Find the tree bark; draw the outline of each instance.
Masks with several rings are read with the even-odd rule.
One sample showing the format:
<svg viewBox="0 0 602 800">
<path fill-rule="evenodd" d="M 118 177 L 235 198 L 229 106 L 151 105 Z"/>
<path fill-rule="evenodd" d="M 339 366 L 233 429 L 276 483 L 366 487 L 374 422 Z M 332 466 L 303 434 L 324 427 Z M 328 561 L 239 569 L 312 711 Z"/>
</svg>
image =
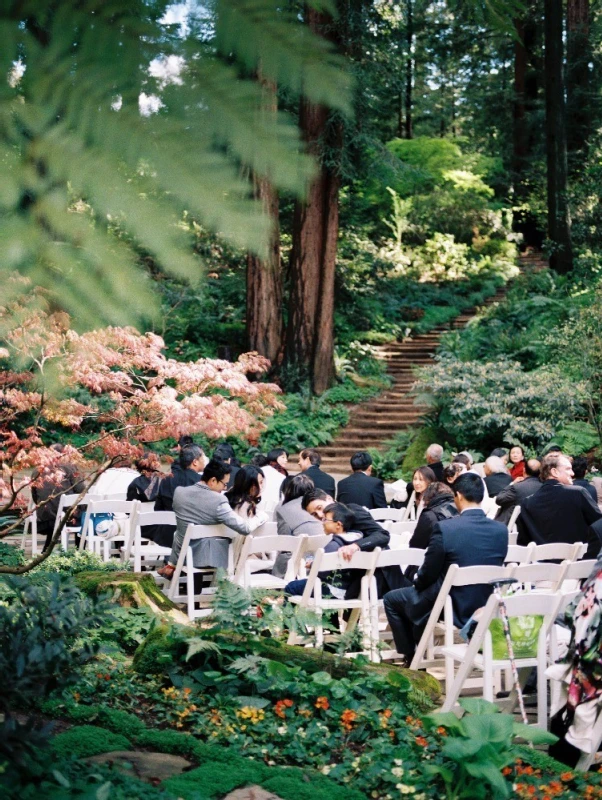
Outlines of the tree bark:
<svg viewBox="0 0 602 800">
<path fill-rule="evenodd" d="M 295 204 L 290 265 L 290 294 L 286 349 L 287 363 L 296 369 L 299 380 L 309 379 L 313 391 L 319 395 L 331 385 L 335 377 L 334 358 L 334 288 L 339 216 L 339 199 L 340 177 L 334 161 L 342 145 L 342 124 L 333 121 L 326 106 L 312 104 L 303 98 L 300 107 L 300 127 L 309 152 L 321 162 L 319 173 L 310 186 L 306 201 Z M 306 12 L 307 23 L 313 31 L 322 35 L 334 25 L 329 16 L 309 7 Z M 324 159 L 324 147 L 330 150 L 328 159 Z"/>
<path fill-rule="evenodd" d="M 406 108 L 405 125 L 405 139 L 413 139 L 413 97 L 412 93 L 413 85 L 413 57 L 412 53 L 414 33 L 413 5 L 412 0 L 407 0 L 407 11 L 406 44 L 407 49 L 406 66 L 405 101 Z"/>
<path fill-rule="evenodd" d="M 585 148 L 591 129 L 592 110 L 590 66 L 592 59 L 590 36 L 590 7 L 589 0 L 567 0 L 567 66 L 566 75 L 568 128 L 567 133 L 567 144 L 569 153 L 577 155 Z"/>
<path fill-rule="evenodd" d="M 546 139 L 547 161 L 548 229 L 548 236 L 552 243 L 550 265 L 560 273 L 566 273 L 572 269 L 571 223 L 567 193 L 567 167 L 566 112 L 563 81 L 563 0 L 545 0 L 545 73 L 546 95 Z"/>
<path fill-rule="evenodd" d="M 261 200 L 266 214 L 272 221 L 272 228 L 267 259 L 263 260 L 253 253 L 247 253 L 247 276 L 246 328 L 249 349 L 267 357 L 273 364 L 277 361 L 281 350 L 283 334 L 282 299 L 282 276 L 280 250 L 279 211 L 279 200 L 277 191 L 267 178 L 260 178 L 255 175 L 253 180 L 255 197 Z M 277 110 L 276 85 L 258 77 L 262 85 L 264 99 L 262 113 L 275 114 Z"/>
</svg>

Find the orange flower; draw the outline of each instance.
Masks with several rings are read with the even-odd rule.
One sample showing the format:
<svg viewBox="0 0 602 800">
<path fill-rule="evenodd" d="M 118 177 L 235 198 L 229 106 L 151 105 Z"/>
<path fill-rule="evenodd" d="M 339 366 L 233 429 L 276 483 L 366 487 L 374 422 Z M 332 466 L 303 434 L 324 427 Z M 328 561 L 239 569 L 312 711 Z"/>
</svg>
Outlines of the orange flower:
<svg viewBox="0 0 602 800">
<path fill-rule="evenodd" d="M 391 709 L 386 708 L 382 713 L 382 715 L 386 718 L 390 718 L 392 715 L 392 713 Z"/>
<path fill-rule="evenodd" d="M 294 704 L 294 702 L 290 699 L 285 699 L 281 702 L 287 707 L 292 707 Z"/>
<path fill-rule="evenodd" d="M 317 709 L 328 710 L 329 708 L 329 703 L 328 698 L 324 696 L 319 696 L 316 700 L 315 704 L 314 704 Z"/>
<path fill-rule="evenodd" d="M 275 703 L 274 710 L 275 715 L 282 719 L 286 718 L 285 717 L 285 711 L 286 707 L 285 703 L 281 699 Z"/>
<path fill-rule="evenodd" d="M 436 731 L 437 733 L 444 737 L 448 735 L 447 732 L 447 730 L 443 727 L 441 726 L 436 729 Z"/>
<path fill-rule="evenodd" d="M 506 767 L 502 769 L 502 775 L 507 776 L 511 774 L 512 773 L 512 769 L 510 767 Z"/>
<path fill-rule="evenodd" d="M 428 744 L 428 742 L 426 738 L 422 736 L 419 736 L 415 737 L 415 740 L 418 745 L 422 747 L 426 747 Z"/>
<path fill-rule="evenodd" d="M 347 709 L 340 715 L 341 723 L 345 730 L 351 731 L 353 727 L 353 724 L 357 718 L 357 713 L 353 710 Z"/>
<path fill-rule="evenodd" d="M 73 692 L 73 696 L 76 703 L 79 703 L 81 696 L 79 692 Z"/>
<path fill-rule="evenodd" d="M 561 782 L 562 781 L 567 782 L 573 780 L 574 778 L 574 773 L 570 772 L 565 772 L 560 775 Z"/>
<path fill-rule="evenodd" d="M 186 697 L 190 694 L 192 690 L 188 687 L 185 687 L 182 691 L 182 692 Z"/>
</svg>

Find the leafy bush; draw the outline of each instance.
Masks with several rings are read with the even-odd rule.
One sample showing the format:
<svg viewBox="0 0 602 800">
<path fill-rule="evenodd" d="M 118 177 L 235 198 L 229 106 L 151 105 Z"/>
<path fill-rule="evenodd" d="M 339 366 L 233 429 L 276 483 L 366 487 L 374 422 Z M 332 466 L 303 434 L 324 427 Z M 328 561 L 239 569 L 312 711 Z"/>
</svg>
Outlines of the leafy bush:
<svg viewBox="0 0 602 800">
<path fill-rule="evenodd" d="M 96 648 L 89 640 L 79 641 L 89 629 L 99 625 L 103 617 L 103 607 L 87 598 L 65 576 L 56 576 L 43 585 L 35 585 L 25 578 L 7 577 L 4 582 L 9 592 L 0 608 L 0 673 L 3 677 L 0 692 L 0 706 L 6 708 L 17 702 L 27 706 L 37 697 L 43 696 L 58 685 L 76 679 L 76 670 L 93 656 Z"/>
<path fill-rule="evenodd" d="M 0 541 L 0 564 L 4 566 L 13 567 L 17 567 L 23 565 L 25 562 L 25 555 L 22 549 L 16 546 Z"/>
<path fill-rule="evenodd" d="M 569 381 L 556 366 L 550 365 L 526 373 L 518 362 L 503 358 L 497 361 L 465 362 L 450 356 L 441 356 L 433 366 L 420 371 L 420 376 L 415 388 L 419 401 L 432 407 L 429 417 L 451 442 L 458 447 L 470 446 L 487 452 L 504 442 L 509 445 L 514 443 L 540 448 L 550 440 L 557 429 L 574 420 L 584 413 L 584 404 L 587 394 L 585 384 Z"/>
<path fill-rule="evenodd" d="M 112 572 L 128 570 L 130 566 L 113 561 L 104 562 L 100 556 L 87 550 L 80 550 L 76 548 L 71 548 L 66 551 L 59 549 L 55 550 L 46 560 L 30 571 L 29 575 L 51 575 L 59 573 L 63 575 L 73 575 L 83 572 Z"/>
</svg>

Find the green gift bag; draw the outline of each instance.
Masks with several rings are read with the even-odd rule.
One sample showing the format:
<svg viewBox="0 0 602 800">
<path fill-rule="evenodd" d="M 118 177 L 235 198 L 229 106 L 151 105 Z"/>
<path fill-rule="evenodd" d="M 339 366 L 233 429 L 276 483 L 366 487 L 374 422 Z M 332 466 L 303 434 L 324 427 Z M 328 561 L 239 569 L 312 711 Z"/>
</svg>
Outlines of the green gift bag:
<svg viewBox="0 0 602 800">
<path fill-rule="evenodd" d="M 537 648 L 539 633 L 544 619 L 542 615 L 524 615 L 526 616 L 510 617 L 509 624 L 515 659 L 528 658 L 535 658 L 537 654 Z M 506 637 L 501 619 L 493 619 L 489 628 L 492 639 L 493 658 L 496 660 L 509 659 Z"/>
</svg>

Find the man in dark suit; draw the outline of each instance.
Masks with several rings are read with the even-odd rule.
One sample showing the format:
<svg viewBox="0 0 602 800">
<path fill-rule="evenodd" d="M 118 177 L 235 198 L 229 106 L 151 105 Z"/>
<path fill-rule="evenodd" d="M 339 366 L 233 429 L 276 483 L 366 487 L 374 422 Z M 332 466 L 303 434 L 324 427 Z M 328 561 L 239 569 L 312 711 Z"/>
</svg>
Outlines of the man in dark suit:
<svg viewBox="0 0 602 800">
<path fill-rule="evenodd" d="M 582 487 L 573 485 L 573 472 L 571 463 L 568 457 L 556 451 L 545 456 L 542 462 L 541 473 L 542 486 L 535 494 L 523 501 L 517 523 L 518 533 L 517 544 L 526 545 L 533 541 L 539 544 L 565 542 L 569 543 L 582 542 L 587 544 L 586 560 L 596 558 L 601 547 L 601 540 L 592 526 L 602 519 L 602 513 L 587 491 Z"/>
<path fill-rule="evenodd" d="M 500 508 L 494 520 L 508 524 L 514 510 L 517 505 L 522 506 L 522 502 L 540 489 L 542 485 L 539 477 L 540 473 L 541 464 L 538 459 L 533 458 L 526 461 L 525 468 L 526 477 L 517 479 L 499 492 L 495 497 L 495 502 Z"/>
<path fill-rule="evenodd" d="M 598 502 L 597 493 L 595 487 L 589 482 L 585 478 L 588 466 L 586 457 L 575 457 L 572 461 L 572 467 L 574 475 L 573 480 L 573 485 L 582 487 L 586 489 L 597 506 Z"/>
<path fill-rule="evenodd" d="M 440 445 L 435 443 L 428 446 L 425 456 L 427 466 L 434 472 L 438 482 L 444 481 L 443 474 L 444 467 L 442 462 L 443 452 L 443 447 Z"/>
<path fill-rule="evenodd" d="M 336 501 L 348 505 L 352 503 L 371 509 L 386 508 L 387 504 L 383 481 L 371 475 L 372 469 L 372 459 L 368 452 L 358 452 L 353 455 L 350 461 L 353 474 L 339 482 Z"/>
<path fill-rule="evenodd" d="M 317 450 L 313 449 L 305 449 L 299 454 L 298 464 L 303 474 L 307 475 L 313 481 L 315 489 L 320 489 L 334 497 L 335 493 L 335 481 L 333 477 L 320 469 L 321 457 Z"/>
<path fill-rule="evenodd" d="M 382 549 L 388 549 L 390 538 L 389 532 L 379 524 L 363 506 L 353 503 L 347 506 L 353 513 L 355 519 L 353 529 L 362 534 L 362 539 L 354 543 L 354 548 L 369 552 L 378 547 Z M 333 498 L 320 489 L 316 489 L 304 495 L 301 507 L 322 523 L 325 517 L 325 509 L 334 502 Z M 376 577 L 378 597 L 382 597 L 387 591 L 404 586 L 406 582 L 400 567 L 386 567 L 376 569 Z M 361 575 L 349 588 L 346 597 L 359 597 Z"/>
<path fill-rule="evenodd" d="M 408 663 L 412 660 L 416 644 L 426 624 L 450 564 L 457 564 L 461 567 L 480 565 L 502 566 L 508 549 L 508 532 L 506 526 L 487 518 L 480 506 L 484 496 L 483 482 L 478 474 L 468 473 L 459 476 L 453 484 L 454 500 L 459 516 L 441 521 L 434 526 L 423 564 L 415 575 L 413 584 L 387 593 L 384 598 L 384 606 L 398 652 L 404 655 Z M 467 622 L 476 610 L 485 604 L 492 588 L 486 584 L 453 588 L 451 594 L 455 624 L 460 628 Z"/>
</svg>

